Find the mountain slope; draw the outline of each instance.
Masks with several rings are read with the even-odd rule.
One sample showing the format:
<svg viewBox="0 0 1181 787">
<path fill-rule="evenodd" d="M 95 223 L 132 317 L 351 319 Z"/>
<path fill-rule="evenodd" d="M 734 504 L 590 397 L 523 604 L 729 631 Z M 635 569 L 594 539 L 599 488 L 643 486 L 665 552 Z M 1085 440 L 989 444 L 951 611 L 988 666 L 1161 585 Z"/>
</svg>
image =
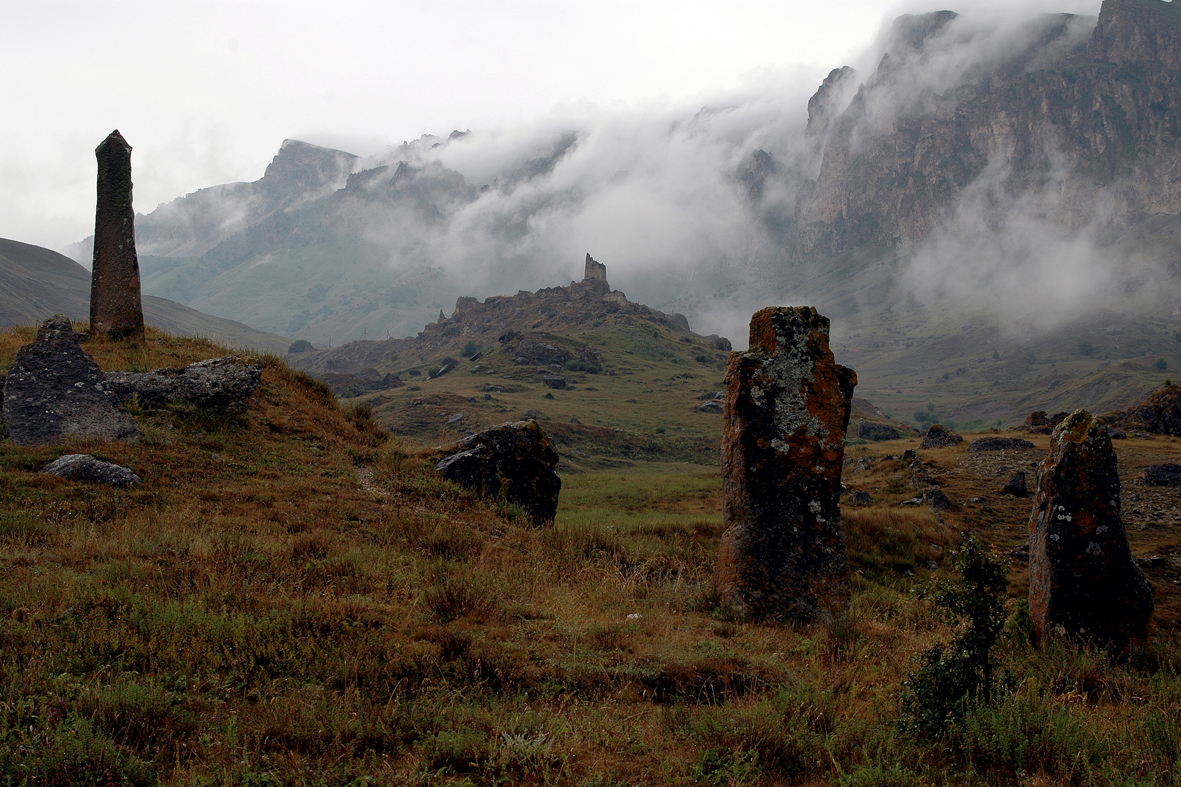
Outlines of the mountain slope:
<svg viewBox="0 0 1181 787">
<path fill-rule="evenodd" d="M 57 313 L 63 313 L 75 320 L 85 320 L 89 318 L 90 273 L 76 262 L 56 252 L 36 246 L 0 238 L 0 328 L 33 324 Z M 260 331 L 242 323 L 212 316 L 167 299 L 149 295 L 142 298 L 146 322 L 175 335 L 203 336 L 237 347 L 249 347 L 278 353 L 285 352 L 291 342 L 284 337 Z"/>
</svg>

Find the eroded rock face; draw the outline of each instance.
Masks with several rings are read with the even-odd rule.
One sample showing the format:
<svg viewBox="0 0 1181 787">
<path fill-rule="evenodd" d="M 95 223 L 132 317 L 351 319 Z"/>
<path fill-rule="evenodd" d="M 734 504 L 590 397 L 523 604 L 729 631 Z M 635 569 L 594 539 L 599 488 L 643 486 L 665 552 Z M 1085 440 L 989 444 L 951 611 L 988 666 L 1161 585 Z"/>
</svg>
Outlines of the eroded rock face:
<svg viewBox="0 0 1181 787">
<path fill-rule="evenodd" d="M 805 622 L 828 617 L 846 606 L 850 594 L 849 569 L 839 510 L 844 443 L 856 373 L 836 363 L 828 344 L 829 320 L 809 307 L 763 309 L 751 318 L 749 352 L 732 354 L 726 375 L 726 418 L 722 444 L 724 524 L 716 582 L 724 604 L 737 616 Z"/>
<path fill-rule="evenodd" d="M 116 129 L 95 149 L 98 164 L 97 197 L 90 309 L 91 334 L 112 338 L 144 338 L 144 326 L 139 269 L 135 242 L 130 155 L 132 148 Z"/>
<path fill-rule="evenodd" d="M 250 398 L 261 382 L 261 367 L 256 364 L 246 364 L 233 355 L 199 362 L 180 368 L 162 368 L 145 373 L 111 372 L 106 377 L 106 385 L 124 402 L 135 396 L 141 406 L 154 406 L 170 402 L 185 403 L 228 414 L 240 414 L 246 411 Z"/>
<path fill-rule="evenodd" d="M 561 485 L 561 481 L 556 472 L 559 456 L 547 434 L 534 419 L 504 424 L 475 434 L 445 449 L 449 455 L 437 463 L 436 470 L 452 481 L 475 491 L 482 497 L 506 499 L 523 507 L 536 527 L 552 523 L 555 517 Z"/>
<path fill-rule="evenodd" d="M 11 438 L 19 445 L 38 445 L 58 442 L 67 437 L 89 437 L 117 441 L 133 441 L 139 438 L 139 426 L 122 405 L 97 364 L 79 345 L 84 336 L 73 330 L 68 319 L 62 315 L 56 315 L 40 327 L 36 340 L 20 348 L 4 382 L 3 417 Z"/>
<path fill-rule="evenodd" d="M 1141 569 L 1134 563 L 1121 516 L 1121 491 L 1117 458 L 1103 423 L 1083 409 L 1071 414 L 1053 431 L 1049 456 L 1039 465 L 1037 487 L 1030 523 L 1030 610 L 1038 639 L 1054 633 L 1094 641 L 1122 655 L 1141 651 L 1148 642 L 1153 601 L 1150 587 Z"/>
<path fill-rule="evenodd" d="M 533 339 L 523 339 L 518 346 L 516 363 L 523 365 L 548 365 L 552 364 L 563 365 L 569 358 L 569 352 L 563 347 L 538 341 Z"/>
<path fill-rule="evenodd" d="M 1156 390 L 1144 400 L 1127 411 L 1115 411 L 1102 417 L 1107 424 L 1119 424 L 1130 430 L 1173 436 L 1181 436 L 1181 386 L 1169 385 Z"/>
<path fill-rule="evenodd" d="M 923 437 L 920 448 L 925 449 L 952 446 L 957 444 L 963 442 L 963 437 L 957 433 L 947 428 L 940 424 L 936 423 L 931 425 Z"/>
<path fill-rule="evenodd" d="M 42 468 L 40 472 L 76 482 L 104 485 L 119 488 L 137 487 L 143 483 L 143 479 L 131 470 L 120 465 L 99 459 L 89 454 L 68 454 L 60 457 Z"/>
</svg>

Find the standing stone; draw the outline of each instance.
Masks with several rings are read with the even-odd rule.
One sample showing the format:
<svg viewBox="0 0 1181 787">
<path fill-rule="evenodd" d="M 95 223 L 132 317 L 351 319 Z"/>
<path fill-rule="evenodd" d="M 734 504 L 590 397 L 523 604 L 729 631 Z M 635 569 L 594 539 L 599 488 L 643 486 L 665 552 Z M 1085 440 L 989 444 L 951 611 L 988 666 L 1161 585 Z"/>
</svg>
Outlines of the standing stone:
<svg viewBox="0 0 1181 787">
<path fill-rule="evenodd" d="M 721 541 L 716 581 L 723 603 L 737 616 L 801 622 L 824 620 L 846 607 L 850 594 L 849 569 L 839 510 L 844 441 L 857 374 L 835 362 L 828 343 L 829 320 L 810 307 L 778 308 L 760 310 L 751 318 L 749 352 L 732 354 L 726 374 L 726 419 L 722 443 L 724 532 Z"/>
<path fill-rule="evenodd" d="M 139 426 L 119 401 L 96 362 L 82 349 L 79 342 L 84 336 L 75 332 L 64 315 L 56 315 L 41 326 L 35 341 L 20 347 L 5 379 L 2 412 L 11 438 L 17 445 L 38 445 L 58 442 L 67 437 L 92 437 L 106 440 L 133 441 L 139 438 Z"/>
<path fill-rule="evenodd" d="M 144 326 L 139 269 L 135 244 L 130 153 L 132 149 L 116 129 L 95 149 L 98 165 L 96 217 L 90 308 L 91 333 L 96 336 L 116 339 L 144 337 Z"/>
<path fill-rule="evenodd" d="M 1076 410 L 1053 430 L 1049 454 L 1038 469 L 1037 486 L 1029 527 L 1030 543 L 1030 610 L 1038 639 L 1053 633 L 1093 641 L 1123 655 L 1142 651 L 1148 641 L 1154 604 L 1151 589 L 1142 570 L 1134 563 L 1121 516 L 1121 488 L 1116 455 L 1102 421 L 1083 410 Z"/>
</svg>

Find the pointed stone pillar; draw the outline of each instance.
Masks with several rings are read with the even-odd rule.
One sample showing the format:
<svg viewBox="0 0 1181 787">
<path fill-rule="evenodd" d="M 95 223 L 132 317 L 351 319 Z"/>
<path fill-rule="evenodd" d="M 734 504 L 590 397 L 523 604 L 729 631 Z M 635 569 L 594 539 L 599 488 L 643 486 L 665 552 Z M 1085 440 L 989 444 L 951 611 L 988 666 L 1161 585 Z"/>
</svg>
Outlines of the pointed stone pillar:
<svg viewBox="0 0 1181 787">
<path fill-rule="evenodd" d="M 850 574 L 839 509 L 844 442 L 856 379 L 855 371 L 836 364 L 828 344 L 829 320 L 810 307 L 762 309 L 751 318 L 749 351 L 731 355 L 726 375 L 726 419 L 722 442 L 723 506 L 724 533 L 721 540 L 716 584 L 723 603 L 739 618 L 765 618 L 804 623 L 825 620 L 845 609 L 850 596 Z"/>
<path fill-rule="evenodd" d="M 98 165 L 96 215 L 90 308 L 90 331 L 96 337 L 118 339 L 144 337 L 144 325 L 139 268 L 135 244 L 130 153 L 132 148 L 116 129 L 95 149 Z"/>
</svg>

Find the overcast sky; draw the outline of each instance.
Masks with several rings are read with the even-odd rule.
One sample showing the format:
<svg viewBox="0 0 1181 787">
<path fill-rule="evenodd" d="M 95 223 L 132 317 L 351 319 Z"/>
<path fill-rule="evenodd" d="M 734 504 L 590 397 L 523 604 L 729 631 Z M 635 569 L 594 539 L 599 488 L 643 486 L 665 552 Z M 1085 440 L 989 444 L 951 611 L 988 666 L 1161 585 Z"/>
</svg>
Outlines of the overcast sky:
<svg viewBox="0 0 1181 787">
<path fill-rule="evenodd" d="M 58 249 L 92 232 L 96 144 L 117 127 L 134 148 L 135 204 L 139 212 L 207 185 L 259 178 L 284 138 L 293 137 L 366 154 L 423 134 L 511 126 L 573 109 L 582 115 L 595 107 L 693 106 L 790 72 L 815 81 L 866 48 L 883 22 L 902 12 L 965 6 L 918 0 L 846 0 L 839 4 L 793 0 L 486 0 L 217 2 L 0 0 L 0 203 L 0 236 Z M 1097 14 L 1100 0 L 1033 0 L 1049 9 Z"/>
</svg>

